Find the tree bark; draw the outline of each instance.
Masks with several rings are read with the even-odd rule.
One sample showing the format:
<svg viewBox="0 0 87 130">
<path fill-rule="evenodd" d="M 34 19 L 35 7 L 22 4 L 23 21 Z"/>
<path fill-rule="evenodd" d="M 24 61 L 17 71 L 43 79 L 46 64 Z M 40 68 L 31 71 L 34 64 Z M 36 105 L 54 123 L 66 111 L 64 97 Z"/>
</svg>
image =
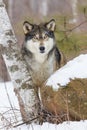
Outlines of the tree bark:
<svg viewBox="0 0 87 130">
<path fill-rule="evenodd" d="M 13 5 L 13 0 L 8 0 L 8 13 L 11 20 L 12 18 L 12 17 L 13 11 L 12 13 Z"/>
<path fill-rule="evenodd" d="M 1 54 L 4 60 L 9 74 L 12 82 L 13 82 L 14 89 L 19 101 L 20 109 L 22 115 L 23 121 L 27 121 L 31 119 L 36 117 L 38 113 L 39 106 L 38 105 L 38 99 L 34 89 L 34 85 L 33 85 L 31 77 L 27 68 L 27 67 L 26 63 L 21 54 L 21 52 L 17 44 L 17 40 L 16 39 L 12 28 L 6 11 L 4 4 L 2 0 L 0 0 L 0 56 Z"/>
</svg>

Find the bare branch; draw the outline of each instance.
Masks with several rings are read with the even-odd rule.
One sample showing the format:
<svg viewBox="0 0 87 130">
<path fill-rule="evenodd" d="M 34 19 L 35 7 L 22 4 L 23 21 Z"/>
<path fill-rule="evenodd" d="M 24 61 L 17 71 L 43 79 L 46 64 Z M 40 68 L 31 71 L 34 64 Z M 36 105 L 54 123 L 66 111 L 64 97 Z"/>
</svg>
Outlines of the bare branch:
<svg viewBox="0 0 87 130">
<path fill-rule="evenodd" d="M 33 121 L 39 118 L 39 116 L 36 116 L 38 117 L 32 118 L 32 119 L 19 124 L 12 127 L 17 127 L 28 123 L 29 124 Z"/>
</svg>

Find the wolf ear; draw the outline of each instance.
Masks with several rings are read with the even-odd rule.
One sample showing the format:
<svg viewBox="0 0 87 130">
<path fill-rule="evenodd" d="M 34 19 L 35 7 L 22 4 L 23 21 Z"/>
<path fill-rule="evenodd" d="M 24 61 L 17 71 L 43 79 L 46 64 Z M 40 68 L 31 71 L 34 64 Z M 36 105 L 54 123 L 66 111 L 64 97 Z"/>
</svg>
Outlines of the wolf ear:
<svg viewBox="0 0 87 130">
<path fill-rule="evenodd" d="M 55 25 L 55 20 L 53 19 L 51 20 L 47 23 L 45 24 L 46 28 L 52 31 L 55 31 L 56 23 Z"/>
<path fill-rule="evenodd" d="M 33 25 L 31 24 L 27 21 L 26 20 L 23 24 L 23 28 L 24 34 L 26 34 L 30 32 L 33 28 Z"/>
</svg>

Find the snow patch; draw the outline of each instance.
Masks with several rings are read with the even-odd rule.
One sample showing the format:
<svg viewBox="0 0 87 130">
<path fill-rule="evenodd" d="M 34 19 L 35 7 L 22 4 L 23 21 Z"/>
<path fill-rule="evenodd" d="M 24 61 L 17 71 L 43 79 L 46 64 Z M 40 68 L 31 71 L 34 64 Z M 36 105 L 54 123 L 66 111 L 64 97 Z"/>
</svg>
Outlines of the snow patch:
<svg viewBox="0 0 87 130">
<path fill-rule="evenodd" d="M 57 89 L 61 87 L 59 86 L 65 86 L 69 83 L 71 79 L 79 78 L 84 79 L 82 78 L 87 78 L 87 67 L 86 69 L 87 65 L 87 54 L 81 54 L 81 55 L 68 62 L 67 64 L 55 72 L 47 81 L 46 85 L 49 86 L 53 86 L 51 87 L 55 90 L 59 90 Z"/>
</svg>

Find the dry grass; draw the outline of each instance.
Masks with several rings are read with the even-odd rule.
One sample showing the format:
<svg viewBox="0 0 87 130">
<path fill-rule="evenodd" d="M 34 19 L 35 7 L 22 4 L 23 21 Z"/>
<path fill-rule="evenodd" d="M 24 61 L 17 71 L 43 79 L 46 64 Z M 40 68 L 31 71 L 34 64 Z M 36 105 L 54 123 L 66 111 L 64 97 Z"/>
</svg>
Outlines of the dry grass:
<svg viewBox="0 0 87 130">
<path fill-rule="evenodd" d="M 62 88 L 57 91 L 53 91 L 51 87 L 47 87 L 42 89 L 41 92 L 42 90 L 42 98 L 44 106 L 44 110 L 45 109 L 50 112 L 55 116 L 60 115 L 60 119 L 61 117 L 61 116 L 65 115 L 65 119 L 64 117 L 62 121 L 67 120 L 82 120 L 87 119 L 87 79 L 74 79 L 76 80 L 72 80 L 65 88 Z"/>
</svg>

